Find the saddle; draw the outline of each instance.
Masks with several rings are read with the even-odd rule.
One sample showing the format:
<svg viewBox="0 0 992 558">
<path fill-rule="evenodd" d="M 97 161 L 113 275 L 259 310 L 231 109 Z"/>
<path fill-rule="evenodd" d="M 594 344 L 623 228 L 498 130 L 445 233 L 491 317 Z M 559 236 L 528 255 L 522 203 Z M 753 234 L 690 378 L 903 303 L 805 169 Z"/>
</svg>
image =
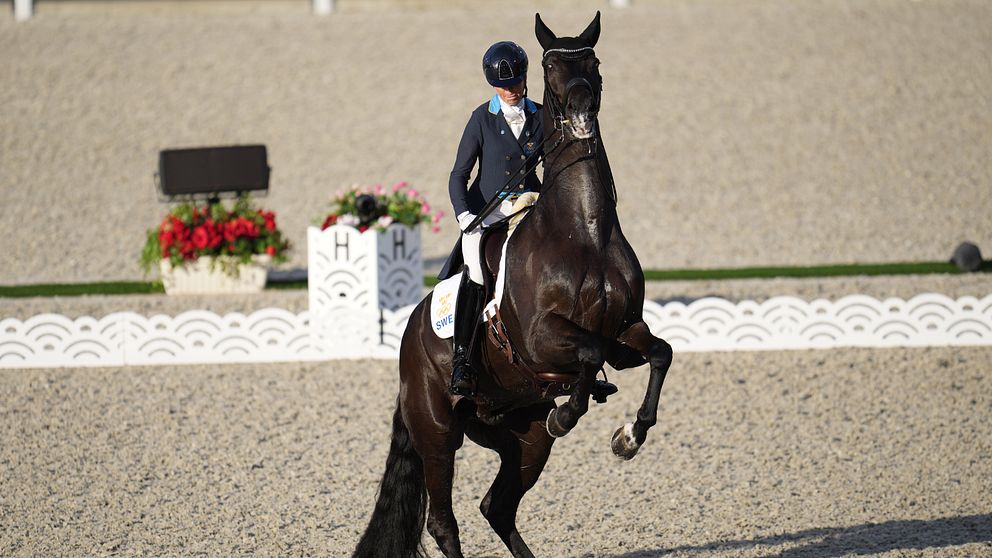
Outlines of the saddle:
<svg viewBox="0 0 992 558">
<path fill-rule="evenodd" d="M 484 326 L 486 331 L 485 337 L 509 363 L 513 365 L 530 379 L 532 384 L 539 388 L 543 397 L 548 399 L 569 394 L 577 384 L 579 373 L 555 372 L 534 370 L 520 359 L 516 353 L 499 310 L 499 300 L 494 300 L 495 304 L 490 303 L 486 305 Z M 510 224 L 502 223 L 485 229 L 480 243 L 481 260 L 483 271 L 485 295 L 484 300 L 493 301 L 505 243 L 509 235 L 510 229 L 518 223 L 512 222 Z M 592 398 L 598 403 L 605 403 L 608 397 L 619 390 L 615 385 L 605 380 L 597 379 L 591 391 Z M 487 352 L 481 335 L 475 335 L 476 348 L 473 352 L 477 361 L 486 358 Z"/>
</svg>

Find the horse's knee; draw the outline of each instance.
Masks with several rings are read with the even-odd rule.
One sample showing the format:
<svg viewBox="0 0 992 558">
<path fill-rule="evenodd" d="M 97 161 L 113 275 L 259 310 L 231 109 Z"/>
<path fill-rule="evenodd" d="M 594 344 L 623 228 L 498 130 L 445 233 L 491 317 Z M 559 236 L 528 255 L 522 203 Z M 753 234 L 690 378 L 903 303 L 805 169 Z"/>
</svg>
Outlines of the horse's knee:
<svg viewBox="0 0 992 558">
<path fill-rule="evenodd" d="M 597 345 L 580 346 L 576 352 L 576 358 L 582 367 L 584 371 L 598 371 L 605 360 L 603 349 Z"/>
<path fill-rule="evenodd" d="M 652 367 L 658 367 L 666 369 L 671 365 L 673 358 L 673 350 L 670 344 L 660 338 L 652 347 L 649 358 Z"/>
</svg>

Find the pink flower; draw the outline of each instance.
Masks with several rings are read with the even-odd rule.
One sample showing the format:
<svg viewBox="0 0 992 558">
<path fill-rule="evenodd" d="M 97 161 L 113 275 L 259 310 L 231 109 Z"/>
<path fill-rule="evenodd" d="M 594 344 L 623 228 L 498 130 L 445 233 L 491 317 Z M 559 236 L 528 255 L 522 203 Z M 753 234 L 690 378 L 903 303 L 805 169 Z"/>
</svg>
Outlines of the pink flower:
<svg viewBox="0 0 992 558">
<path fill-rule="evenodd" d="M 373 188 L 373 193 L 376 195 L 382 195 L 384 192 L 382 187 L 381 184 L 375 184 Z"/>
<path fill-rule="evenodd" d="M 420 193 L 415 189 L 412 188 L 408 190 L 406 194 L 409 199 L 416 199 Z"/>
<path fill-rule="evenodd" d="M 421 205 L 421 210 L 423 214 L 429 214 L 431 210 L 431 207 L 428 202 L 424 201 L 423 201 Z"/>
<path fill-rule="evenodd" d="M 436 223 L 440 222 L 444 214 L 444 212 L 443 211 L 439 211 L 433 216 L 432 221 L 432 223 L 436 224 Z"/>
<path fill-rule="evenodd" d="M 407 184 L 404 180 L 399 182 L 395 183 L 393 187 L 392 188 L 392 192 L 394 193 L 399 192 L 399 191 L 407 186 Z"/>
<path fill-rule="evenodd" d="M 440 226 L 436 225 L 435 224 L 432 228 L 432 232 L 437 233 L 441 231 Z"/>
</svg>

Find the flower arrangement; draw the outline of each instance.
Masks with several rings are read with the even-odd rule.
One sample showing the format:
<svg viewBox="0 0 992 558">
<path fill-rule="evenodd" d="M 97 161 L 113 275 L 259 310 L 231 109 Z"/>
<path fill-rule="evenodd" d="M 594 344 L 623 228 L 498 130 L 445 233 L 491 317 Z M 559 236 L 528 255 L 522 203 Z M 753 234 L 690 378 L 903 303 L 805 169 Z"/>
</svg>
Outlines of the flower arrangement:
<svg viewBox="0 0 992 558">
<path fill-rule="evenodd" d="M 349 190 L 338 192 L 332 200 L 329 214 L 322 220 L 321 229 L 325 229 L 335 224 L 340 225 L 354 226 L 361 232 L 371 229 L 381 232 L 394 223 L 410 226 L 431 223 L 433 233 L 440 231 L 439 223 L 444 214 L 443 210 L 432 213 L 431 206 L 417 190 L 408 186 L 407 182 L 398 182 L 387 192 L 381 185 L 367 186 L 353 185 Z"/>
<path fill-rule="evenodd" d="M 161 260 L 169 260 L 174 268 L 204 256 L 211 256 L 224 263 L 226 270 L 234 272 L 238 264 L 249 263 L 254 255 L 266 254 L 276 263 L 285 261 L 289 245 L 277 227 L 274 213 L 253 207 L 249 195 L 238 197 L 230 210 L 221 202 L 209 203 L 199 206 L 189 201 L 173 207 L 158 227 L 147 230 L 147 239 L 140 258 L 141 266 L 147 274 Z"/>
</svg>

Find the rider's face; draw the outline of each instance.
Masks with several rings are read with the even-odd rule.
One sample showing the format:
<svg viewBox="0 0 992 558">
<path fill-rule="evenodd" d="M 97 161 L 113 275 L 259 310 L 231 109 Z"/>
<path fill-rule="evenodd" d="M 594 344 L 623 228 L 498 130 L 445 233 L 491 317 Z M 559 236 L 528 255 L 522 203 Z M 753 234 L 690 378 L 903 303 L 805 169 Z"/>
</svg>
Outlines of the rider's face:
<svg viewBox="0 0 992 558">
<path fill-rule="evenodd" d="M 496 90 L 501 99 L 506 103 L 510 105 L 517 105 L 523 98 L 526 85 L 526 79 L 517 84 L 506 88 L 499 87 L 495 87 Z"/>
</svg>

